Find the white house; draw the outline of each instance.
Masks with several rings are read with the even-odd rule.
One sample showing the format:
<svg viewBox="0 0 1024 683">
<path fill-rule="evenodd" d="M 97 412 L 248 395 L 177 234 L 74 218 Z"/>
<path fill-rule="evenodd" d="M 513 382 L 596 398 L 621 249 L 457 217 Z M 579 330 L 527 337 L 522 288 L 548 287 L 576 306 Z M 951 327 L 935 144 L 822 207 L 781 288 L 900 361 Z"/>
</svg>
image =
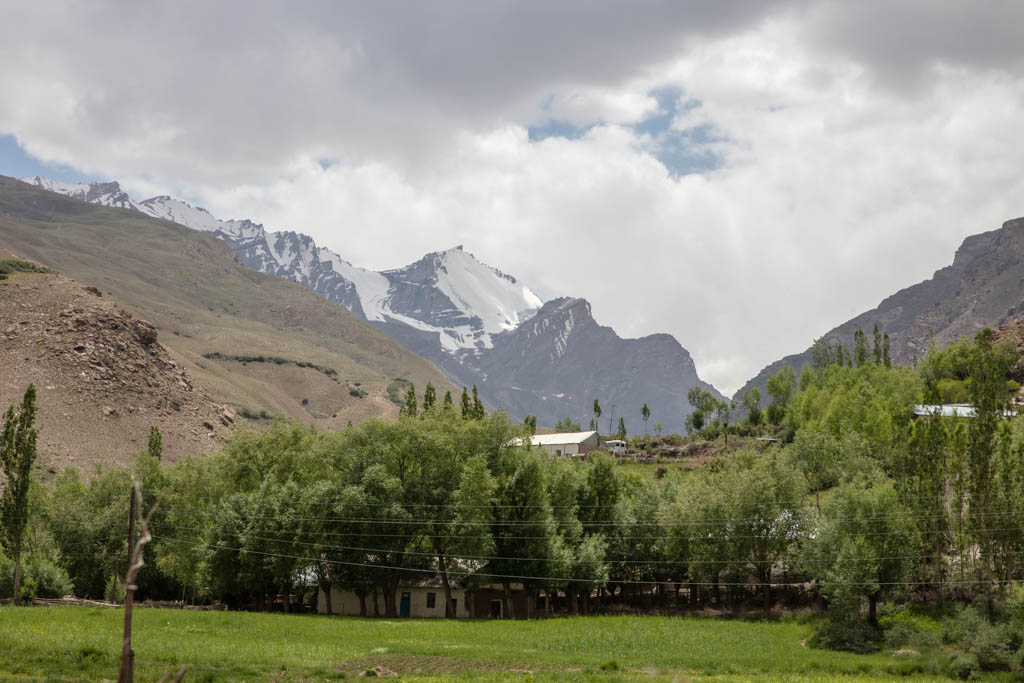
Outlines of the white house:
<svg viewBox="0 0 1024 683">
<path fill-rule="evenodd" d="M 583 431 L 585 432 L 561 433 L 531 436 L 531 445 L 535 447 L 541 447 L 553 455 L 576 457 L 584 456 L 600 447 L 599 437 L 596 431 Z M 513 443 L 521 446 L 521 440 L 517 439 Z"/>
<path fill-rule="evenodd" d="M 444 599 L 445 595 L 441 586 L 402 585 L 396 590 L 395 601 L 400 617 L 441 618 L 445 617 Z M 355 593 L 333 586 L 331 590 L 331 613 L 336 615 L 351 616 L 359 616 L 361 612 L 359 598 Z M 452 598 L 455 609 L 455 616 L 462 618 L 470 617 L 469 607 L 465 601 L 465 589 L 452 587 Z M 326 593 L 321 589 L 318 595 L 318 612 L 322 614 L 327 612 Z M 373 605 L 374 596 L 370 595 L 365 598 L 367 616 L 372 616 L 376 613 Z M 384 614 L 384 596 L 378 596 L 377 612 Z"/>
<path fill-rule="evenodd" d="M 417 583 L 400 584 L 395 593 L 395 604 L 399 617 L 426 618 L 445 618 L 444 604 L 445 592 L 436 578 Z M 507 618 L 512 615 L 504 614 L 502 586 L 498 585 L 484 585 L 468 589 L 452 587 L 451 591 L 455 618 Z M 360 598 L 355 593 L 331 586 L 331 614 L 345 616 L 361 616 Z M 534 617 L 537 613 L 536 605 L 521 583 L 512 583 L 509 606 L 521 617 Z M 384 615 L 385 609 L 383 595 L 378 595 L 375 609 L 373 594 L 365 597 L 366 616 Z M 318 591 L 317 611 L 321 614 L 327 614 L 326 593 L 321 587 Z"/>
</svg>

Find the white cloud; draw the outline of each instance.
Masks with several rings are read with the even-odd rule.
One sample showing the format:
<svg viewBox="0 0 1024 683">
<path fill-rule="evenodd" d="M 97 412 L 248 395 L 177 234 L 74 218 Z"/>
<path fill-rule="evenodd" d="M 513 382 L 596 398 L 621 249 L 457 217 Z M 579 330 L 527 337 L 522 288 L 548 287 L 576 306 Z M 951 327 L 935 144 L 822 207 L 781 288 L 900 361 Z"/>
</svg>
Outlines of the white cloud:
<svg viewBox="0 0 1024 683">
<path fill-rule="evenodd" d="M 769 362 L 806 347 L 813 338 L 948 263 L 962 238 L 1021 214 L 1023 151 L 1013 144 L 1024 121 L 1024 80 L 999 65 L 1015 62 L 1012 45 L 972 50 L 992 21 L 966 21 L 979 30 L 944 53 L 917 41 L 889 58 L 898 74 L 870 55 L 870 22 L 843 2 L 762 14 L 685 7 L 696 20 L 680 23 L 673 2 L 628 18 L 602 5 L 568 3 L 541 17 L 510 9 L 502 24 L 491 11 L 435 15 L 419 6 L 400 22 L 358 15 L 340 22 L 325 5 L 321 22 L 261 6 L 223 36 L 213 27 L 191 35 L 179 15 L 161 17 L 167 38 L 139 50 L 138 64 L 113 57 L 123 45 L 102 28 L 95 41 L 113 43 L 97 53 L 114 65 L 104 74 L 61 58 L 85 44 L 80 33 L 58 24 L 51 50 L 0 49 L 0 77 L 24 96 L 0 105 L 0 131 L 14 131 L 33 153 L 121 180 L 138 195 L 167 190 L 200 202 L 223 217 L 250 217 L 272 228 L 304 231 L 360 266 L 392 268 L 457 243 L 549 295 L 586 296 L 599 321 L 628 336 L 668 331 L 693 353 L 701 376 L 732 391 Z M 656 112 L 658 88 L 673 88 L 700 105 L 680 108 L 674 129 L 711 131 L 688 142 L 719 160 L 713 171 L 676 177 L 650 152 L 656 146 L 630 126 Z M 529 140 L 526 127 L 549 116 L 592 129 L 578 139 Z M 152 38 L 141 13 L 113 22 Z M 926 9 L 893 16 L 896 33 Z M 935 35 L 952 35 L 949 21 L 928 19 Z M 574 40 L 563 29 L 579 18 Z M 875 8 L 876 21 L 891 16 Z"/>
</svg>

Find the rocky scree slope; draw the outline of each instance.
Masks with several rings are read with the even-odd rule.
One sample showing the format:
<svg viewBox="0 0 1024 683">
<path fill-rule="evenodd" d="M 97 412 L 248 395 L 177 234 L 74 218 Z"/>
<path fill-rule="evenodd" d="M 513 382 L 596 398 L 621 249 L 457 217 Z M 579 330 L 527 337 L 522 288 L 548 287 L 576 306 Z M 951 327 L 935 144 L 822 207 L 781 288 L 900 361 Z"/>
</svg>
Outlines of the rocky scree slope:
<svg viewBox="0 0 1024 683">
<path fill-rule="evenodd" d="M 936 271 L 930 279 L 901 290 L 882 301 L 877 307 L 860 315 L 825 333 L 821 338 L 829 345 L 840 343 L 852 349 L 854 333 L 861 328 L 870 337 L 875 324 L 890 337 L 891 357 L 896 364 L 907 364 L 928 354 L 930 339 L 940 348 L 964 336 L 971 337 L 983 327 L 999 327 L 1024 314 L 1024 217 L 1004 222 L 1001 228 L 966 238 L 956 252 L 952 264 Z M 785 365 L 791 366 L 797 373 L 812 360 L 809 349 L 787 356 L 769 365 L 737 392 L 737 399 L 750 387 L 758 386 L 764 395 L 765 381 Z"/>
<path fill-rule="evenodd" d="M 157 426 L 164 435 L 165 461 L 174 461 L 188 454 L 201 454 L 218 448 L 237 417 L 230 407 L 218 404 L 191 376 L 159 341 L 155 327 L 131 315 L 93 287 L 85 287 L 60 274 L 20 273 L 0 282 L 0 408 L 19 402 L 29 382 L 38 389 L 39 468 L 56 472 L 69 466 L 88 472 L 91 464 L 128 465 L 134 454 L 146 448 L 150 426 Z"/>
</svg>

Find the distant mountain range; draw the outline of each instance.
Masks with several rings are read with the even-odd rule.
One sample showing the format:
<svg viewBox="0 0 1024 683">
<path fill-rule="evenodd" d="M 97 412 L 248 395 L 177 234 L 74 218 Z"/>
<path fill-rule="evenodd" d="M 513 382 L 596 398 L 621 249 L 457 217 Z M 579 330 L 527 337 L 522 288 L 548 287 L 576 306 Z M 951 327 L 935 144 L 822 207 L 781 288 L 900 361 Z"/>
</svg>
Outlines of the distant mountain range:
<svg viewBox="0 0 1024 683">
<path fill-rule="evenodd" d="M 164 434 L 165 454 L 171 459 L 215 450 L 236 425 L 263 424 L 277 414 L 325 429 L 342 429 L 350 422 L 398 416 L 406 386 L 433 384 L 439 392 L 460 390 L 433 364 L 382 331 L 363 322 L 344 307 L 329 302 L 302 285 L 244 267 L 231 246 L 213 236 L 138 212 L 83 203 L 0 175 L 0 259 L 30 260 L 53 269 L 55 273 L 15 272 L 0 282 L 0 407 L 13 404 L 31 381 L 39 388 L 40 466 L 57 470 L 72 464 L 88 476 L 97 462 L 126 466 L 145 445 L 150 426 L 158 426 Z"/>
<path fill-rule="evenodd" d="M 875 325 L 890 337 L 891 355 L 894 362 L 904 365 L 925 356 L 931 342 L 941 347 L 964 336 L 971 337 L 983 327 L 1000 327 L 1024 314 L 1024 217 L 1005 222 L 1001 228 L 966 238 L 955 254 L 952 264 L 937 271 L 930 279 L 901 290 L 885 299 L 875 308 L 859 315 L 824 334 L 821 339 L 828 344 L 852 345 L 854 334 L 859 328 L 870 336 Z M 767 366 L 735 394 L 737 398 L 754 385 L 764 391 L 765 380 L 787 364 L 799 373 L 804 365 L 812 362 L 809 349 L 787 356 Z"/>
<path fill-rule="evenodd" d="M 132 210 L 216 236 L 229 244 L 246 267 L 300 283 L 392 336 L 408 348 L 437 364 L 457 385 L 477 386 L 485 404 L 506 409 L 514 419 L 533 413 L 543 425 L 569 416 L 586 426 L 595 397 L 605 408 L 601 429 L 609 431 L 604 419 L 624 416 L 631 432 L 641 431 L 640 407 L 646 402 L 652 412 L 651 422 L 661 422 L 666 431 L 682 431 L 685 416 L 691 411 L 685 395 L 695 385 L 722 396 L 698 376 L 691 355 L 669 334 L 626 340 L 596 322 L 585 299 L 559 299 L 544 303 L 530 288 L 513 277 L 480 262 L 460 246 L 428 255 L 403 268 L 378 272 L 356 267 L 337 253 L 317 245 L 310 236 L 291 231 L 272 232 L 249 220 L 220 220 L 205 210 L 165 195 L 136 202 L 115 183 L 65 184 L 37 176 L 24 179 L 27 184 L 95 204 Z"/>
</svg>

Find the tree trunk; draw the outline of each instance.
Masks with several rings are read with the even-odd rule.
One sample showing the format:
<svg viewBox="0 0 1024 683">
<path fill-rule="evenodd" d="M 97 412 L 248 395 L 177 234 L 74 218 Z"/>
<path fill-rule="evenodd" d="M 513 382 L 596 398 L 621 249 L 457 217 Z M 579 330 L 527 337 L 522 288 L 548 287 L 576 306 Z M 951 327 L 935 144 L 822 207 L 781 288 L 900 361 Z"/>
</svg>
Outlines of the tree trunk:
<svg viewBox="0 0 1024 683">
<path fill-rule="evenodd" d="M 385 610 L 385 617 L 394 618 L 398 616 L 398 614 L 395 597 L 396 594 L 398 581 L 394 580 L 392 581 L 388 581 L 384 594 Z"/>
<path fill-rule="evenodd" d="M 325 610 L 327 615 L 333 615 L 332 600 L 332 584 L 326 581 L 321 583 L 321 588 L 325 593 Z"/>
<path fill-rule="evenodd" d="M 569 612 L 573 615 L 577 615 L 579 612 L 576 597 L 576 591 L 572 586 L 567 586 L 565 590 L 566 600 L 568 604 Z"/>
<path fill-rule="evenodd" d="M 503 618 L 514 618 L 515 616 L 512 611 L 510 596 L 511 590 L 509 581 L 506 580 L 502 582 L 503 588 Z"/>
<path fill-rule="evenodd" d="M 379 603 L 378 589 L 374 589 L 373 594 L 373 599 L 374 617 L 380 617 L 381 615 Z"/>
<path fill-rule="evenodd" d="M 444 554 L 438 552 L 438 561 L 445 597 L 445 618 L 452 618 L 456 616 L 453 612 L 452 607 L 452 594 Z"/>
<path fill-rule="evenodd" d="M 591 590 L 589 586 L 581 592 L 582 600 L 582 613 L 586 615 L 591 613 L 590 604 Z"/>
<path fill-rule="evenodd" d="M 771 567 L 769 566 L 766 570 L 762 572 L 763 592 L 763 606 L 766 613 L 770 613 L 772 604 L 771 581 Z"/>
<path fill-rule="evenodd" d="M 360 606 L 360 617 L 366 617 L 367 615 L 366 597 L 365 593 L 361 593 L 358 595 Z"/>
<path fill-rule="evenodd" d="M 18 602 L 21 579 L 21 558 L 20 547 L 14 550 L 14 568 L 13 599 L 15 604 Z"/>
<path fill-rule="evenodd" d="M 877 615 L 877 609 L 878 595 L 874 594 L 869 597 L 869 611 L 868 622 L 873 626 L 878 626 Z"/>
<path fill-rule="evenodd" d="M 291 600 L 290 589 L 286 587 L 283 591 L 283 610 L 285 614 L 290 613 L 290 608 Z"/>
</svg>

